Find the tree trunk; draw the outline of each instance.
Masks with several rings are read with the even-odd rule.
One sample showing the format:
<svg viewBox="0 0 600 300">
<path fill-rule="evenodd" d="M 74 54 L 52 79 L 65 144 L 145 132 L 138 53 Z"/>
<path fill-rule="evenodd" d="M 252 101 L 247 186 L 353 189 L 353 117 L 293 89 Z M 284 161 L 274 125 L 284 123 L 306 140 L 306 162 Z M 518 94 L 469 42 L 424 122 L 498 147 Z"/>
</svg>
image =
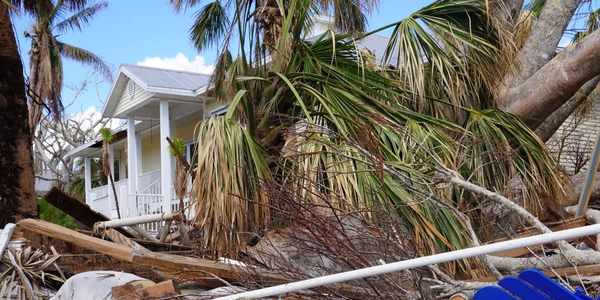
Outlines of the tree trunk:
<svg viewBox="0 0 600 300">
<path fill-rule="evenodd" d="M 552 113 L 566 102 L 587 82 L 600 74 L 600 29 L 576 43 L 569 46 L 540 69 L 523 83 L 518 86 L 499 92 L 498 103 L 503 110 L 523 117 L 530 127 L 536 128 Z"/>
<path fill-rule="evenodd" d="M 567 102 L 549 116 L 535 131 L 536 134 L 544 143 L 548 141 L 565 121 L 588 97 L 596 88 L 600 80 L 600 75 L 594 78 L 583 85 L 575 95 Z"/>
<path fill-rule="evenodd" d="M 551 60 L 555 53 L 558 45 L 581 0 L 547 0 L 541 13 L 534 26 L 533 30 L 520 51 L 521 55 L 516 58 L 521 62 L 517 62 L 518 70 L 516 74 L 511 74 L 508 80 L 505 81 L 509 87 L 515 87 L 523 83 L 537 72 L 543 66 Z"/>
<path fill-rule="evenodd" d="M 32 151 L 28 119 L 28 114 L 22 65 L 7 5 L 0 1 L 0 99 L 4 99 L 0 104 L 0 228 L 3 228 L 6 223 L 11 222 L 15 223 L 23 218 L 37 217 L 37 210 L 32 159 Z"/>
</svg>

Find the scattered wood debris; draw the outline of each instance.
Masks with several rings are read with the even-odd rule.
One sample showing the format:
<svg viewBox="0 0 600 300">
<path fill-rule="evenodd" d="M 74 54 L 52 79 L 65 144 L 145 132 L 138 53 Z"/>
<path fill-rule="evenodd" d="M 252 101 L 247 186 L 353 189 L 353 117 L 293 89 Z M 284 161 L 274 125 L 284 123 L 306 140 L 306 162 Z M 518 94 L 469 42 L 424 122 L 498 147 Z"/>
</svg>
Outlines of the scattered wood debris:
<svg viewBox="0 0 600 300">
<path fill-rule="evenodd" d="M 143 285 L 127 284 L 119 286 L 112 287 L 112 294 L 115 299 L 126 300 L 135 300 L 140 298 L 144 299 L 148 297 L 162 297 L 175 296 L 182 293 L 173 280 L 168 280 L 163 282 L 145 287 Z"/>
</svg>

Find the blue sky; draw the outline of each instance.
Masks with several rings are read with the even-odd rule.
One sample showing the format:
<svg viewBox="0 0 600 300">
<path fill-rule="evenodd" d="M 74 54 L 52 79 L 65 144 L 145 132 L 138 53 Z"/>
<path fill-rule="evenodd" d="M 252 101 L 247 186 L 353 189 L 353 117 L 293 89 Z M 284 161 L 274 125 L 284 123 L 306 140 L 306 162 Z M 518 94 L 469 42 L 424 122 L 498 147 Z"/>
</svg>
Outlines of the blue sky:
<svg viewBox="0 0 600 300">
<path fill-rule="evenodd" d="M 81 32 L 73 32 L 60 37 L 61 41 L 92 51 L 114 67 L 115 73 L 121 63 L 136 64 L 144 62 L 148 65 L 160 67 L 170 67 L 174 65 L 193 65 L 195 70 L 207 70 L 202 66 L 212 66 L 215 62 L 216 50 L 197 52 L 189 42 L 188 31 L 192 23 L 194 14 L 201 6 L 193 8 L 184 13 L 176 14 L 166 0 L 111 0 L 107 9 L 99 13 L 95 19 Z M 418 9 L 432 2 L 432 0 L 415 0 L 411 1 L 389 0 L 381 0 L 379 11 L 370 16 L 369 29 L 375 29 L 402 19 Z M 99 85 L 99 96 L 97 96 L 93 83 L 86 91 L 80 94 L 74 104 L 67 108 L 67 113 L 72 114 L 87 110 L 93 106 L 97 112 L 103 108 L 98 98 L 106 100 L 112 83 L 107 82 Z M 67 86 L 79 85 L 90 68 L 64 59 L 64 81 Z M 28 71 L 27 53 L 31 42 L 22 35 L 31 23 L 26 17 L 15 17 L 15 27 L 25 67 Z M 66 86 L 62 95 L 64 104 L 70 103 L 75 93 Z"/>
</svg>

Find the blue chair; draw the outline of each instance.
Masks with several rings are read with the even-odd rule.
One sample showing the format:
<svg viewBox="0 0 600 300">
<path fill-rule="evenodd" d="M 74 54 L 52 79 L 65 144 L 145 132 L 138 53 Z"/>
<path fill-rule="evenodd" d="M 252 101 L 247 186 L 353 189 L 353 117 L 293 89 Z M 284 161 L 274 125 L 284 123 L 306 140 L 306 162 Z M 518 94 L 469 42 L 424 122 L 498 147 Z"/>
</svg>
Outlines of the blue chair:
<svg viewBox="0 0 600 300">
<path fill-rule="evenodd" d="M 474 295 L 474 300 L 597 300 L 584 294 L 582 289 L 578 288 L 574 293 L 570 291 L 543 273 L 535 269 L 528 269 L 521 272 L 518 277 L 512 276 L 508 276 L 499 281 L 497 286 L 487 286 L 477 291 Z"/>
</svg>

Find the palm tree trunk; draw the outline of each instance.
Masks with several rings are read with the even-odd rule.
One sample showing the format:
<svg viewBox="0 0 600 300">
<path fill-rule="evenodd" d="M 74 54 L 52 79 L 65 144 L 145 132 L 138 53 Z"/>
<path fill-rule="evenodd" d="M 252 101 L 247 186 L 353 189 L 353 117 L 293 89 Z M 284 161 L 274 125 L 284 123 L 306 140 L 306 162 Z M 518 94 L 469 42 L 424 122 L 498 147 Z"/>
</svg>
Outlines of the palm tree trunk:
<svg viewBox="0 0 600 300">
<path fill-rule="evenodd" d="M 32 137 L 35 136 L 36 127 L 40 120 L 42 114 L 43 106 L 43 99 L 40 98 L 40 80 L 38 71 L 40 62 L 39 47 L 39 43 L 34 41 L 31 48 L 30 53 L 30 81 L 29 92 L 28 90 L 30 100 L 28 104 L 29 112 L 29 123 L 31 135 Z"/>
<path fill-rule="evenodd" d="M 37 206 L 35 196 L 32 150 L 30 134 L 28 123 L 28 114 L 22 65 L 7 5 L 0 1 L 0 67 L 0 107 L 0 168 L 1 172 L 0 177 L 0 229 L 7 223 L 15 222 L 26 218 L 37 217 Z"/>
<path fill-rule="evenodd" d="M 118 219 L 121 219 L 121 215 L 119 203 L 115 186 L 114 181 L 112 174 L 109 173 L 108 176 L 111 184 L 114 197 L 115 201 L 115 204 L 117 212 Z"/>
</svg>

